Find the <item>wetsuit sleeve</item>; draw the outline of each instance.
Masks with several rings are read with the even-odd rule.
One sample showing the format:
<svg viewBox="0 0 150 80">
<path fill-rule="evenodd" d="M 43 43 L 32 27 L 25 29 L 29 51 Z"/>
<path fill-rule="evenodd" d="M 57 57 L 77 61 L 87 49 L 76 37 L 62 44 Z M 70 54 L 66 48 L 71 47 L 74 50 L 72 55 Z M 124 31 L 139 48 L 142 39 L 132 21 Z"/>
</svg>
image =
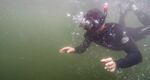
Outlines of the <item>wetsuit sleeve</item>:
<svg viewBox="0 0 150 80">
<path fill-rule="evenodd" d="M 81 53 L 85 52 L 88 47 L 90 46 L 91 42 L 86 36 L 84 40 L 79 46 L 75 47 L 75 53 Z"/>
<path fill-rule="evenodd" d="M 139 50 L 134 42 L 131 38 L 128 37 L 120 39 L 122 40 L 121 44 L 122 43 L 123 50 L 127 53 L 126 57 L 122 59 L 120 59 L 116 61 L 117 63 L 117 67 L 120 68 L 127 68 L 137 64 L 141 62 L 142 60 L 142 56 Z"/>
</svg>

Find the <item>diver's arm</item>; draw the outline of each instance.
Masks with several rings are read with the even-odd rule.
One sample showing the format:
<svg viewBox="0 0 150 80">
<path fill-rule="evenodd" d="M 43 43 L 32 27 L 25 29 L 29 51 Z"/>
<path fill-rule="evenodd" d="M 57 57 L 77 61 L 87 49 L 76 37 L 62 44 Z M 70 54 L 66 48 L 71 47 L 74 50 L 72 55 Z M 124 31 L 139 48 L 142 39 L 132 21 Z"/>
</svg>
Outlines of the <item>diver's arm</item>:
<svg viewBox="0 0 150 80">
<path fill-rule="evenodd" d="M 90 46 L 91 42 L 88 38 L 85 38 L 84 40 L 79 46 L 75 47 L 75 53 L 81 53 L 85 52 L 88 47 Z"/>
<path fill-rule="evenodd" d="M 91 42 L 92 41 L 88 38 L 87 34 L 84 34 L 85 39 L 83 41 L 79 46 L 75 47 L 68 46 L 64 47 L 59 50 L 60 53 L 80 53 L 78 54 L 85 52 L 83 51 L 87 51 L 85 50 L 90 46 Z"/>
<path fill-rule="evenodd" d="M 85 38 L 85 40 L 81 43 L 83 44 L 78 45 L 80 46 L 74 47 L 68 46 L 64 47 L 59 50 L 60 53 L 82 53 L 88 48 L 91 43 L 91 41 Z"/>
<path fill-rule="evenodd" d="M 125 58 L 117 60 L 116 62 L 117 68 L 127 68 L 137 64 L 141 62 L 142 60 L 142 56 L 139 50 L 136 45 L 132 39 L 128 39 L 130 40 L 126 43 L 125 44 L 121 44 L 123 45 L 123 49 L 127 54 L 127 56 Z"/>
</svg>

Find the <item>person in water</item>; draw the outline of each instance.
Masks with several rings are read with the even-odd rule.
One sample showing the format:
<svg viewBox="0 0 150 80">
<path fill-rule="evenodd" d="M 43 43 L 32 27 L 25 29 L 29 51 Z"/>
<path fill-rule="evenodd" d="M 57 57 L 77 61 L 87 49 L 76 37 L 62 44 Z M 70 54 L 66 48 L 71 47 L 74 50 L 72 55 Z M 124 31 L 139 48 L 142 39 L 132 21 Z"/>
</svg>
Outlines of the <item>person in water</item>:
<svg viewBox="0 0 150 80">
<path fill-rule="evenodd" d="M 105 23 L 106 14 L 97 9 L 93 9 L 88 11 L 87 12 L 84 16 L 83 20 L 80 23 L 80 27 L 84 29 L 86 31 L 84 35 L 84 39 L 85 38 L 81 44 L 79 46 L 75 47 L 67 46 L 60 49 L 60 53 L 80 53 L 78 54 L 85 52 L 86 50 L 90 45 L 93 42 L 97 44 L 115 51 L 121 50 L 128 54 L 123 58 L 116 60 L 112 59 L 112 57 L 104 58 L 100 60 L 101 62 L 105 64 L 104 70 L 105 69 L 108 71 L 113 72 L 118 69 L 121 69 L 130 67 L 135 65 L 141 62 L 142 61 L 142 57 L 141 53 L 138 48 L 135 42 L 142 39 L 146 37 L 146 35 L 150 34 L 150 17 L 144 13 L 138 10 L 136 6 L 134 5 L 132 5 L 134 13 L 135 13 L 139 20 L 144 26 L 135 28 L 125 27 L 125 23 L 124 18 L 126 14 L 126 12 L 125 12 L 121 14 L 119 24 L 117 23 Z"/>
</svg>

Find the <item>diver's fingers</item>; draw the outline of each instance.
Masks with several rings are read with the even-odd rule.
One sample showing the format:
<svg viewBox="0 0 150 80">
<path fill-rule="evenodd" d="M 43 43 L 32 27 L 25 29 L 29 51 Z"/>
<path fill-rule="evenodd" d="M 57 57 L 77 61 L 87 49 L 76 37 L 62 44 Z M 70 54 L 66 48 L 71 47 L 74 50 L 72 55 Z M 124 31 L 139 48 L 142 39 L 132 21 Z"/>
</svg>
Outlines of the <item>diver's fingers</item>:
<svg viewBox="0 0 150 80">
<path fill-rule="evenodd" d="M 58 52 L 63 53 L 70 53 L 75 51 L 75 48 L 71 47 L 65 47 L 59 50 L 61 51 Z"/>
<path fill-rule="evenodd" d="M 109 58 L 107 58 L 101 59 L 101 62 L 105 63 L 109 62 L 113 60 L 110 56 Z"/>
<path fill-rule="evenodd" d="M 114 62 L 112 61 L 109 62 L 104 65 L 106 66 L 110 66 L 114 65 Z"/>
<path fill-rule="evenodd" d="M 112 72 L 113 72 L 117 69 L 113 66 L 112 67 L 107 69 L 107 71 Z"/>
<path fill-rule="evenodd" d="M 107 68 L 105 67 L 106 70 L 110 72 L 114 72 L 116 69 L 112 67 L 113 68 Z"/>
<path fill-rule="evenodd" d="M 110 70 L 114 68 L 114 65 L 111 66 L 105 67 L 104 68 L 104 69 L 109 70 Z"/>
<path fill-rule="evenodd" d="M 63 47 L 65 48 L 61 48 L 59 51 L 60 53 L 64 53 L 71 47 Z"/>
<path fill-rule="evenodd" d="M 114 68 L 109 71 L 111 72 L 115 72 L 116 69 Z"/>
<path fill-rule="evenodd" d="M 67 53 L 71 53 L 75 51 L 75 49 L 73 48 L 69 48 L 67 51 Z"/>
<path fill-rule="evenodd" d="M 114 72 L 116 69 L 116 63 L 113 61 L 106 63 L 104 69 L 105 69 L 110 72 Z"/>
<path fill-rule="evenodd" d="M 111 65 L 104 66 L 108 69 L 111 69 L 115 67 L 115 63 L 112 62 Z"/>
</svg>

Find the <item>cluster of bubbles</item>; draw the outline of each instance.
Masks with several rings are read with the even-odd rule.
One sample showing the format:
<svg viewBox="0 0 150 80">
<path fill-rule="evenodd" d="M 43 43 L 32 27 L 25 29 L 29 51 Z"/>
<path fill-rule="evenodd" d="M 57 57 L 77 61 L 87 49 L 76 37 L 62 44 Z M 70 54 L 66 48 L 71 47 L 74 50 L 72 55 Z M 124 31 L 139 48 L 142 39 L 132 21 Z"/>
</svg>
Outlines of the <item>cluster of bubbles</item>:
<svg viewBox="0 0 150 80">
<path fill-rule="evenodd" d="M 75 27 L 72 27 L 73 31 L 71 32 L 71 35 L 72 35 L 72 43 L 73 43 L 73 45 L 75 45 L 81 42 L 80 41 L 76 39 L 78 38 L 81 37 L 81 33 L 80 30 L 78 30 L 78 28 L 77 28 L 84 19 L 84 12 L 83 11 L 80 11 L 77 14 L 74 15 L 74 14 L 71 14 L 71 13 L 66 13 L 66 17 L 68 17 L 70 21 L 71 20 L 71 25 L 70 26 L 75 26 Z M 77 27 L 76 26 L 77 26 Z"/>
<path fill-rule="evenodd" d="M 82 11 L 80 11 L 79 14 L 75 15 L 70 14 L 72 13 L 67 13 L 66 16 L 71 18 L 73 21 L 73 22 L 78 23 L 80 23 L 84 18 L 84 12 Z"/>
</svg>

